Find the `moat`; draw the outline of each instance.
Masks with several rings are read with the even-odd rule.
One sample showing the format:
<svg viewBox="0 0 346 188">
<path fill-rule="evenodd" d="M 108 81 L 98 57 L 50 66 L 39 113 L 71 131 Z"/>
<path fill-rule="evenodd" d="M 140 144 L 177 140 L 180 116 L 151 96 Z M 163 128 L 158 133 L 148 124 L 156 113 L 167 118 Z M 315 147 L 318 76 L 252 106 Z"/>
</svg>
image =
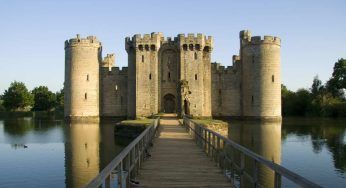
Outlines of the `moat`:
<svg viewBox="0 0 346 188">
<path fill-rule="evenodd" d="M 114 122 L 102 122 L 98 124 L 75 124 L 71 125 L 64 123 L 61 118 L 40 118 L 22 117 L 20 118 L 0 118 L 0 164 L 1 168 L 0 175 L 0 187 L 78 187 L 86 183 L 91 179 L 117 155 L 131 140 L 119 139 L 114 136 Z M 235 120 L 227 129 L 229 138 L 266 157 L 272 158 L 278 158 L 283 166 L 325 187 L 341 187 L 346 184 L 346 126 L 343 119 L 338 120 L 315 118 L 284 118 L 282 123 L 239 122 Z M 283 179 L 283 187 L 293 186 Z"/>
</svg>

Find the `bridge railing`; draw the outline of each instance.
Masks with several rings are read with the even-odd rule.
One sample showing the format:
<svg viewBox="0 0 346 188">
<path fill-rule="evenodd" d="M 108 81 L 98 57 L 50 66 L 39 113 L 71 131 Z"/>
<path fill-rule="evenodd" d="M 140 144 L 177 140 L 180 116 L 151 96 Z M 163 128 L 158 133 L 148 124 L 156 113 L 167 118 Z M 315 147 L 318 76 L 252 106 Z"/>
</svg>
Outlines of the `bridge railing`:
<svg viewBox="0 0 346 188">
<path fill-rule="evenodd" d="M 264 168 L 268 169 L 273 175 L 274 182 L 269 183 L 276 188 L 281 187 L 281 178 L 284 177 L 291 181 L 295 184 L 302 187 L 322 187 L 295 173 L 273 162 L 268 160 L 246 148 L 214 131 L 207 128 L 191 119 L 184 117 L 183 124 L 189 133 L 195 140 L 197 145 L 201 147 L 204 151 L 222 170 L 233 186 L 245 187 L 266 187 L 269 185 L 262 185 L 259 177 L 263 176 Z"/>
<path fill-rule="evenodd" d="M 95 178 L 88 183 L 85 187 L 89 188 L 104 187 L 108 188 L 109 187 L 130 187 L 131 178 L 137 175 L 139 170 L 141 166 L 148 154 L 146 152 L 155 135 L 157 128 L 159 124 L 159 118 L 156 118 L 151 125 L 146 128 L 141 134 L 126 147 L 122 151 L 122 152 L 115 157 Z"/>
</svg>

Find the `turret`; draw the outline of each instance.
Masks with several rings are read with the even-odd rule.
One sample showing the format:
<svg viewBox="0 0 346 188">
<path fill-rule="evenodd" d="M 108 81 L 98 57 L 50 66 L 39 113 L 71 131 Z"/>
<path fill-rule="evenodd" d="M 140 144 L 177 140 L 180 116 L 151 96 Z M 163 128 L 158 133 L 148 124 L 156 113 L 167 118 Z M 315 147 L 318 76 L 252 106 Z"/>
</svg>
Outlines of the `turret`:
<svg viewBox="0 0 346 188">
<path fill-rule="evenodd" d="M 83 117 L 99 117 L 99 68 L 101 60 L 102 46 L 95 36 L 89 36 L 86 38 L 81 38 L 78 34 L 77 37 L 65 41 L 65 81 L 64 86 L 65 92 L 64 115 L 66 118 Z"/>
<path fill-rule="evenodd" d="M 104 58 L 102 62 L 101 67 L 105 67 L 108 68 L 109 71 L 111 71 L 113 66 L 114 66 L 115 60 L 115 55 L 113 54 L 107 54 L 105 58 Z"/>
<path fill-rule="evenodd" d="M 125 40 L 125 48 L 128 54 L 128 75 L 132 75 L 128 77 L 128 117 L 133 118 L 147 116 L 158 113 L 158 55 L 158 51 L 161 45 L 161 41 L 163 40 L 163 34 L 159 32 L 154 34 L 154 33 L 141 35 L 137 34 L 132 37 L 127 37 Z"/>
<path fill-rule="evenodd" d="M 181 80 L 185 80 L 189 83 L 189 87 L 190 93 L 186 98 L 187 99 L 181 99 L 179 103 L 181 105 L 180 109 L 184 109 L 184 100 L 186 100 L 189 104 L 189 115 L 204 117 L 211 117 L 211 53 L 213 49 L 213 38 L 199 33 L 196 35 L 190 32 L 187 36 L 183 34 L 179 34 L 176 40 L 177 40 L 180 50 L 180 72 Z"/>
<path fill-rule="evenodd" d="M 242 91 L 242 114 L 244 117 L 259 118 L 281 118 L 281 88 L 280 55 L 281 41 L 278 37 L 266 36 L 262 37 L 258 36 L 251 37 L 250 31 L 241 31 L 240 34 L 241 47 L 240 54 L 242 70 L 242 85 L 241 83 Z"/>
</svg>

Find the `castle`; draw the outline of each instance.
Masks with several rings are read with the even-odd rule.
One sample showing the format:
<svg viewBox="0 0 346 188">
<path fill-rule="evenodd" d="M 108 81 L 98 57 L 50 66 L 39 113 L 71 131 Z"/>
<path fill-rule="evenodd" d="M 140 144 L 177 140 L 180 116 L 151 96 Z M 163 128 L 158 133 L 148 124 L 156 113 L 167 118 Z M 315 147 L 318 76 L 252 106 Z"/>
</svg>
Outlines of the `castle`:
<svg viewBox="0 0 346 188">
<path fill-rule="evenodd" d="M 239 55 L 233 55 L 233 66 L 225 67 L 217 63 L 211 63 L 211 54 L 213 50 L 213 38 L 209 36 L 189 34 L 187 36 L 180 34 L 173 38 L 165 38 L 161 32 L 142 35 L 137 34 L 130 38 L 125 38 L 125 48 L 128 54 L 128 67 L 119 68 L 114 66 L 115 60 L 114 54 L 109 54 L 102 60 L 102 44 L 96 37 L 92 36 L 82 39 L 79 35 L 75 38 L 65 41 L 65 80 L 64 84 L 65 98 L 65 105 L 64 110 L 66 118 L 91 117 L 115 117 L 119 116 L 131 118 L 136 118 L 153 115 L 161 112 L 182 115 L 188 114 L 197 117 L 225 116 L 247 118 L 281 118 L 281 88 L 280 55 L 281 40 L 277 37 L 267 36 L 262 37 L 258 36 L 252 37 L 249 30 L 240 31 L 240 50 Z"/>
</svg>

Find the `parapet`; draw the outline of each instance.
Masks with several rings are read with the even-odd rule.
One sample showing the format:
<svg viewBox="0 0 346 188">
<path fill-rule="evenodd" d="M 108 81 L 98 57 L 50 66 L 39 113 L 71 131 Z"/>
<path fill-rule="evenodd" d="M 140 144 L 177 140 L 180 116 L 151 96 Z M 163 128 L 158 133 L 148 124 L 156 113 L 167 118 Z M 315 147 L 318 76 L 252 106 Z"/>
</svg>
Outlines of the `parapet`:
<svg viewBox="0 0 346 188">
<path fill-rule="evenodd" d="M 190 45 L 191 44 L 198 44 L 202 46 L 209 46 L 211 49 L 213 46 L 213 40 L 212 36 L 208 36 L 208 37 L 198 32 L 196 36 L 194 33 L 188 33 L 188 34 L 186 37 L 185 34 L 179 34 L 177 38 L 179 40 L 179 44 L 181 45 L 186 44 Z"/>
<path fill-rule="evenodd" d="M 101 64 L 101 67 L 108 67 L 110 72 L 112 70 L 110 69 L 114 66 L 115 60 L 115 55 L 113 54 L 107 54 L 106 57 L 105 56 Z"/>
<path fill-rule="evenodd" d="M 219 63 L 214 62 L 212 63 L 211 64 L 211 69 L 212 73 L 225 74 L 231 74 L 236 72 L 237 71 L 237 67 L 235 66 L 226 66 L 228 67 L 223 66 Z"/>
<path fill-rule="evenodd" d="M 243 40 L 243 46 L 249 45 L 253 45 L 268 44 L 276 45 L 281 46 L 281 39 L 279 37 L 269 36 L 263 36 L 265 37 L 258 36 L 255 36 L 251 37 L 251 38 L 247 40 Z"/>
<path fill-rule="evenodd" d="M 88 36 L 85 38 L 80 38 L 80 36 L 81 35 L 77 34 L 76 38 L 73 38 L 65 41 L 65 49 L 70 47 L 83 46 L 93 47 L 98 48 L 102 46 L 100 41 L 95 37 L 97 36 Z"/>
<path fill-rule="evenodd" d="M 241 31 L 240 31 L 239 35 L 240 39 L 242 39 L 247 40 L 251 38 L 251 31 L 247 30 L 243 30 Z"/>
<path fill-rule="evenodd" d="M 143 43 L 150 42 L 157 42 L 157 40 L 161 40 L 162 36 L 163 38 L 163 33 L 161 32 L 153 32 L 150 34 L 144 34 L 142 38 L 140 34 L 137 34 L 132 37 L 132 41 L 139 43 L 140 42 L 145 42 Z"/>
<path fill-rule="evenodd" d="M 104 78 L 107 77 L 113 77 L 126 76 L 124 77 L 128 76 L 128 67 L 121 67 L 123 68 L 117 67 L 112 67 L 109 69 L 106 67 L 101 67 L 100 72 L 101 75 L 100 76 Z"/>
<path fill-rule="evenodd" d="M 143 36 L 139 34 L 134 35 L 132 38 L 128 37 L 125 38 L 125 44 L 127 52 L 130 48 L 135 49 L 137 49 L 145 51 L 153 51 L 158 50 L 163 43 L 178 44 L 181 46 L 185 45 L 192 49 L 200 50 L 204 50 L 204 47 L 207 47 L 206 51 L 211 51 L 211 50 L 213 46 L 213 38 L 210 36 L 207 37 L 199 32 L 197 35 L 190 33 L 186 36 L 184 34 L 180 34 L 176 37 L 172 38 L 170 37 L 164 38 L 163 33 L 159 32 L 158 33 L 144 34 Z"/>
<path fill-rule="evenodd" d="M 232 59 L 233 63 L 239 61 L 240 61 L 240 56 L 238 55 L 233 55 Z"/>
<path fill-rule="evenodd" d="M 251 36 L 251 32 L 248 30 L 244 30 L 240 31 L 239 35 L 241 42 L 242 46 L 251 45 L 268 44 L 278 45 L 281 46 L 281 39 L 277 37 L 271 36 L 264 36 L 263 38 L 260 36 Z"/>
<path fill-rule="evenodd" d="M 135 34 L 132 38 L 128 37 L 125 38 L 125 43 L 126 49 L 127 51 L 130 47 L 137 48 L 138 48 L 139 45 L 148 45 L 147 49 L 149 50 L 150 47 L 150 50 L 156 50 L 157 48 L 157 47 L 163 39 L 163 33 L 161 32 L 153 32 L 150 34 L 144 34 L 142 38 L 141 34 Z"/>
</svg>

